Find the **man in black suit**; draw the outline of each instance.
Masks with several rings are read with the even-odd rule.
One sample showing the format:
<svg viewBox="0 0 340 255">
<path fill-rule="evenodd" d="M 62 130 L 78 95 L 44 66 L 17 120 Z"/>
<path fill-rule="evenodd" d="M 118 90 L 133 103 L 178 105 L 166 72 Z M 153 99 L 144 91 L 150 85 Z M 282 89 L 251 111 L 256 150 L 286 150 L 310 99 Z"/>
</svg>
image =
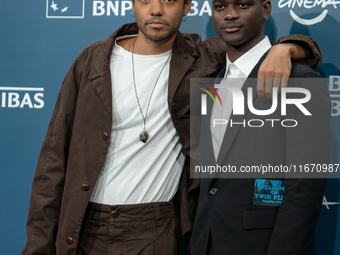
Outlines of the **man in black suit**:
<svg viewBox="0 0 340 255">
<path fill-rule="evenodd" d="M 328 164 L 330 137 L 330 99 L 326 88 L 315 71 L 301 63 L 294 62 L 288 86 L 303 88 L 297 93 L 281 93 L 284 97 L 280 100 L 281 95 L 276 99 L 273 93 L 273 101 L 260 98 L 255 94 L 257 73 L 259 67 L 271 46 L 268 38 L 264 36 L 264 24 L 271 12 L 271 3 L 267 0 L 214 0 L 212 14 L 214 26 L 219 36 L 226 42 L 228 50 L 226 68 L 217 76 L 222 79 L 237 78 L 238 87 L 246 97 L 248 88 L 252 88 L 252 109 L 248 109 L 248 103 L 245 99 L 244 114 L 236 114 L 235 106 L 228 106 L 228 96 L 233 95 L 225 89 L 220 88 L 218 92 L 227 105 L 222 106 L 209 104 L 207 112 L 212 115 L 202 116 L 202 125 L 200 147 L 200 166 L 229 166 L 237 168 L 237 173 L 230 172 L 215 174 L 212 179 L 202 175 L 199 203 L 194 224 L 191 247 L 191 254 L 240 255 L 315 255 L 314 240 L 314 232 L 321 206 L 326 179 L 312 178 L 307 174 L 299 176 L 293 173 L 294 168 L 308 164 Z M 293 168 L 290 174 L 284 171 L 282 175 L 265 176 L 239 173 L 248 166 L 250 170 L 252 166 L 270 166 L 283 169 Z M 301 108 L 293 104 L 286 105 L 285 95 L 290 99 L 305 100 Z M 262 111 L 270 109 L 276 100 L 277 105 L 276 109 L 261 117 L 253 108 Z M 223 127 L 213 124 L 215 118 L 228 120 L 228 124 Z M 301 92 L 309 91 L 311 95 L 310 99 L 305 95 Z M 286 115 L 282 112 L 286 107 Z M 325 177 L 320 175 L 312 177 Z"/>
</svg>

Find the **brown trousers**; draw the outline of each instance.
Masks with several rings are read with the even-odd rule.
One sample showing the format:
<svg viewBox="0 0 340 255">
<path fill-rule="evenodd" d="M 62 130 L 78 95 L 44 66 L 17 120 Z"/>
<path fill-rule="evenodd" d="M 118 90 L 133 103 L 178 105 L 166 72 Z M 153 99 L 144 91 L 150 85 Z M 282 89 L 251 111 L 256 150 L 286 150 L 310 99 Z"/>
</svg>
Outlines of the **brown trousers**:
<svg viewBox="0 0 340 255">
<path fill-rule="evenodd" d="M 78 243 L 77 255 L 174 255 L 181 254 L 181 238 L 178 223 L 172 202 L 167 202 L 112 206 L 93 203 L 90 202 L 86 211 Z"/>
</svg>

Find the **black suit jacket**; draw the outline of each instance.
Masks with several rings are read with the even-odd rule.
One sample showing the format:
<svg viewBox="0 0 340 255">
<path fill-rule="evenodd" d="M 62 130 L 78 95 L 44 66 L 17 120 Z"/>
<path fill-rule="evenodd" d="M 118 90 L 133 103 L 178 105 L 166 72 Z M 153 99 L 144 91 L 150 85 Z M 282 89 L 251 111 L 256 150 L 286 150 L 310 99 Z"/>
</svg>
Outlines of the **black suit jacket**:
<svg viewBox="0 0 340 255">
<path fill-rule="evenodd" d="M 213 178 L 202 178 L 199 202 L 194 224 L 191 248 L 191 255 L 208 254 L 208 243 L 212 241 L 215 255 L 310 255 L 315 254 L 314 241 L 314 231 L 322 203 L 323 193 L 326 179 L 284 179 L 284 191 L 282 203 L 276 206 L 260 204 L 255 201 L 256 178 L 246 178 L 230 179 L 215 175 Z M 216 165 L 223 166 L 236 166 L 238 170 L 242 166 L 258 166 L 271 164 L 272 166 L 309 164 L 314 163 L 328 163 L 330 139 L 330 99 L 325 85 L 318 82 L 297 84 L 291 79 L 289 86 L 304 87 L 310 91 L 312 96 L 309 102 L 303 105 L 313 114 L 306 118 L 296 106 L 287 106 L 287 116 L 281 116 L 280 108 L 280 101 L 275 112 L 269 116 L 257 116 L 250 112 L 245 103 L 245 116 L 233 115 L 229 118 L 236 122 L 253 119 L 294 119 L 298 121 L 298 125 L 293 128 L 284 128 L 277 121 L 274 128 L 268 123 L 259 128 L 244 127 L 240 125 L 228 126 L 217 161 L 215 162 L 212 147 L 209 121 L 210 117 L 202 118 L 202 134 L 210 134 L 201 138 L 200 151 L 200 166 Z M 253 104 L 256 109 L 269 109 L 272 101 L 259 98 L 256 92 L 256 83 L 251 79 L 247 79 L 242 89 L 245 96 L 248 87 L 253 87 Z M 315 71 L 299 62 L 294 62 L 292 67 L 291 78 L 302 77 L 320 78 Z M 252 71 L 248 78 L 256 78 L 258 70 L 266 53 Z M 219 77 L 223 77 L 225 69 L 220 72 Z"/>
</svg>

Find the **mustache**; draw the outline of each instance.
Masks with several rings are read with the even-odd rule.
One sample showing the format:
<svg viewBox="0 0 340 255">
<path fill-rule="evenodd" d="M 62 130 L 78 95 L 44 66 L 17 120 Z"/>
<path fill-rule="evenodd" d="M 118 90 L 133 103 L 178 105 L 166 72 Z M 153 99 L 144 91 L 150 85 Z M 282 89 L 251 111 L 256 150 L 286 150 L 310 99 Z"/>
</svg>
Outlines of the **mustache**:
<svg viewBox="0 0 340 255">
<path fill-rule="evenodd" d="M 144 23 L 146 24 L 153 23 L 161 23 L 165 25 L 169 25 L 168 22 L 160 18 L 152 18 L 148 20 Z"/>
</svg>

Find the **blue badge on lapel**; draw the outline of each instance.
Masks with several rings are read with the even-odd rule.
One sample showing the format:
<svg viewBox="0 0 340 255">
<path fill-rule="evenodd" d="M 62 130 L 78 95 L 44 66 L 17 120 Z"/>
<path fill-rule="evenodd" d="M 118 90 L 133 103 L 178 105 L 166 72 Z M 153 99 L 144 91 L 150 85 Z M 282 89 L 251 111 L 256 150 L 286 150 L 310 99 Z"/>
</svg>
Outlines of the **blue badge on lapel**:
<svg viewBox="0 0 340 255">
<path fill-rule="evenodd" d="M 258 179 L 255 179 L 254 190 L 253 204 L 255 205 L 268 206 L 279 206 L 282 204 L 284 189 L 285 191 L 285 181 L 283 180 Z"/>
</svg>

